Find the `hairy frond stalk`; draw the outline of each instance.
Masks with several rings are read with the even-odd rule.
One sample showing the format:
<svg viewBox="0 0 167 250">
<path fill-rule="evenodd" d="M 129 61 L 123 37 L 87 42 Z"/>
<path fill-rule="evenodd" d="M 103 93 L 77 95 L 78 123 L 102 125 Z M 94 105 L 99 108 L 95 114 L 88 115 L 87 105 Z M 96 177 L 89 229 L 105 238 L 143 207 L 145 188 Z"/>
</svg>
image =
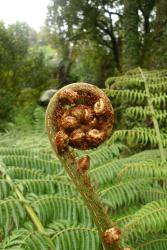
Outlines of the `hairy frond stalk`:
<svg viewBox="0 0 167 250">
<path fill-rule="evenodd" d="M 96 192 L 95 191 L 87 172 L 89 165 L 89 156 L 84 156 L 79 160 L 77 160 L 77 155 L 72 148 L 75 148 L 83 150 L 97 147 L 111 134 L 114 118 L 113 110 L 110 101 L 102 91 L 96 87 L 92 85 L 84 83 L 74 83 L 63 88 L 54 95 L 51 100 L 46 113 L 46 126 L 48 131 L 48 135 L 53 148 L 65 169 L 83 198 L 93 218 L 98 230 L 101 241 L 102 239 L 104 249 L 121 249 L 119 241 L 120 230 L 115 228 L 114 223 L 110 219 L 103 206 Z M 106 241 L 106 234 L 108 240 L 108 233 L 110 240 Z"/>
</svg>

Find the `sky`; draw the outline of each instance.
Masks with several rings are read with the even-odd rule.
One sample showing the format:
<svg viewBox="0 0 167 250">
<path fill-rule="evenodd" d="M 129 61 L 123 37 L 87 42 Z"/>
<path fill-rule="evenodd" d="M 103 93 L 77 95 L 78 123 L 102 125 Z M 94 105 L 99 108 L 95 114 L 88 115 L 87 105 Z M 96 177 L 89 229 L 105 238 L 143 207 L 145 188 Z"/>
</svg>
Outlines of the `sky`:
<svg viewBox="0 0 167 250">
<path fill-rule="evenodd" d="M 50 0 L 0 0 L 0 20 L 2 20 L 6 25 L 14 23 L 18 21 L 20 22 L 24 22 L 28 23 L 28 25 L 37 31 L 39 31 L 41 26 L 43 26 L 46 18 L 47 11 L 47 7 L 50 2 Z"/>
</svg>

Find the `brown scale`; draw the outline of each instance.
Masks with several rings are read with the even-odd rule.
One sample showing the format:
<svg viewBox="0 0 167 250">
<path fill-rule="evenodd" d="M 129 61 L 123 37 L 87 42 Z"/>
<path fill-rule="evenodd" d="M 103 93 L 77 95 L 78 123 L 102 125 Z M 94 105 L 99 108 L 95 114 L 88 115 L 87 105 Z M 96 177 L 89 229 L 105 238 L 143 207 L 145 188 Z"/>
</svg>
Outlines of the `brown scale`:
<svg viewBox="0 0 167 250">
<path fill-rule="evenodd" d="M 94 93 L 85 90 L 68 90 L 66 89 L 59 93 L 59 98 L 56 107 L 55 118 L 55 122 L 57 125 L 57 131 L 64 131 L 65 135 L 67 135 L 69 139 L 68 144 L 73 147 L 83 150 L 96 147 L 104 141 L 110 133 L 112 128 L 113 118 L 113 109 L 109 106 L 110 102 L 105 100 L 105 98 L 99 98 L 96 92 Z M 58 136 L 62 135 L 62 133 Z"/>
<path fill-rule="evenodd" d="M 83 99 L 84 100 L 84 104 L 92 107 L 94 104 L 98 99 L 98 97 L 97 97 L 91 93 L 87 92 L 84 90 L 85 91 L 81 90 L 78 90 L 78 94 L 79 94 L 81 101 Z"/>
<path fill-rule="evenodd" d="M 103 237 L 104 241 L 107 245 L 114 245 L 112 244 L 120 240 L 121 236 L 121 231 L 120 229 L 116 227 L 111 227 L 113 228 L 108 229 L 103 233 Z"/>
<path fill-rule="evenodd" d="M 86 156 L 84 156 L 78 160 L 77 165 L 77 169 L 80 174 L 85 174 L 88 169 L 89 169 L 90 165 L 90 158 L 87 154 Z"/>
</svg>

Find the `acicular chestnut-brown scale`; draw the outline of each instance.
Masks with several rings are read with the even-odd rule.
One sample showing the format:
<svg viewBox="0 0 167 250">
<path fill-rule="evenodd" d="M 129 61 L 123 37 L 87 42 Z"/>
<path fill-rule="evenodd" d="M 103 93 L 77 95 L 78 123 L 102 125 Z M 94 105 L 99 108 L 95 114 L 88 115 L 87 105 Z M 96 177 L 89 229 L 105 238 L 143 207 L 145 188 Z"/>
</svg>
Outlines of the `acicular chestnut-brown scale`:
<svg viewBox="0 0 167 250">
<path fill-rule="evenodd" d="M 119 241 L 121 237 L 121 231 L 120 229 L 116 227 L 111 227 L 113 228 L 108 229 L 103 233 L 103 237 L 104 241 L 107 245 L 111 245 L 115 242 Z"/>
<path fill-rule="evenodd" d="M 66 87 L 59 91 L 58 96 L 58 100 L 56 104 L 55 113 L 55 124 L 57 132 L 58 139 L 54 141 L 63 141 L 64 139 L 60 140 L 60 135 L 68 135 L 68 143 L 71 147 L 84 150 L 96 147 L 99 145 L 110 135 L 112 128 L 114 120 L 114 116 L 112 107 L 110 101 L 104 93 L 96 87 L 91 85 L 87 88 L 83 88 L 83 89 L 78 86 L 70 88 L 70 84 L 67 89 Z M 64 150 L 64 146 L 56 144 L 58 151 Z M 60 131 L 65 133 L 58 133 Z M 67 143 L 67 140 L 64 141 Z"/>
</svg>

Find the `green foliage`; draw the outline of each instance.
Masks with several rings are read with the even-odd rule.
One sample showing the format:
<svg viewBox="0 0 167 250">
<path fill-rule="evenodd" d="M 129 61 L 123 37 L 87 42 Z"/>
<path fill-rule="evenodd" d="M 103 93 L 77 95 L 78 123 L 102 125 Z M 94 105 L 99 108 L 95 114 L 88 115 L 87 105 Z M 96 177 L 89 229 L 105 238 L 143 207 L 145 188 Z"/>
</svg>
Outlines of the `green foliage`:
<svg viewBox="0 0 167 250">
<path fill-rule="evenodd" d="M 35 110 L 35 124 L 30 126 L 26 136 L 24 130 L 19 130 L 19 134 L 17 138 L 18 128 L 14 128 L 1 136 L 3 144 L 0 149 L 0 230 L 1 234 L 0 241 L 0 249 L 34 250 L 45 249 L 69 250 L 91 248 L 93 250 L 103 248 L 100 244 L 98 234 L 88 210 L 69 179 L 66 175 L 59 162 L 53 154 L 47 141 L 45 133 L 42 129 L 44 123 L 43 118 L 43 110 L 39 108 Z M 105 144 L 94 150 L 89 150 L 84 153 L 89 155 L 91 159 L 91 165 L 89 174 L 94 183 L 94 187 L 100 196 L 111 217 L 122 230 L 122 242 L 124 247 L 128 247 L 139 250 L 166 249 L 166 213 L 167 197 L 166 178 L 167 174 L 166 167 L 166 163 L 162 163 L 159 150 L 155 149 L 145 151 L 125 157 L 120 157 L 130 153 L 124 145 L 120 143 L 115 143 L 110 146 Z M 31 206 L 42 223 L 45 230 L 45 235 L 39 233 L 27 213 L 25 207 L 27 204 Z M 16 189 L 23 193 L 24 199 L 20 199 L 17 195 Z M 13 181 L 13 185 L 9 180 L 8 175 Z M 79 155 L 84 155 L 79 150 Z M 40 137 L 43 141 L 39 143 Z M 167 155 L 167 150 L 165 150 L 165 155 Z"/>
<path fill-rule="evenodd" d="M 138 68 L 135 70 L 129 71 L 126 75 L 118 77 L 112 77 L 107 79 L 106 84 L 107 87 L 106 92 L 111 98 L 113 98 L 117 109 L 120 110 L 118 113 L 122 130 L 117 130 L 113 135 L 111 139 L 113 141 L 117 140 L 121 138 L 132 147 L 136 146 L 140 144 L 144 146 L 150 146 L 154 147 L 158 145 L 159 141 L 155 127 L 155 118 L 159 125 L 162 144 L 165 148 L 167 144 L 166 123 L 166 110 L 167 100 L 166 87 L 167 89 L 166 78 L 167 74 L 166 70 L 158 71 L 143 71 L 143 77 Z M 146 90 L 147 87 L 149 90 L 149 96 Z M 126 130 L 123 128 L 126 127 Z"/>
<path fill-rule="evenodd" d="M 103 84 L 108 74 L 111 74 L 112 67 L 111 60 L 111 56 L 107 51 L 106 49 L 99 45 L 95 42 L 87 41 L 82 41 L 80 45 L 79 43 L 76 49 L 78 55 L 72 69 L 72 73 L 76 76 L 78 81 L 83 82 L 87 82 L 91 83 L 96 84 L 101 87 L 103 87 Z"/>
<path fill-rule="evenodd" d="M 70 49 L 73 44 L 76 49 L 78 45 L 79 49 L 75 54 L 76 61 L 81 69 L 81 74 L 84 70 L 86 73 L 86 80 L 89 72 L 93 75 L 92 76 L 100 74 L 98 68 L 95 71 L 95 67 L 88 68 L 90 62 L 86 63 L 87 56 L 81 56 L 88 53 L 88 49 L 80 45 L 86 42 L 88 46 L 91 40 L 99 46 L 99 52 L 96 53 L 95 60 L 101 60 L 101 51 L 105 51 L 104 53 L 106 61 L 101 67 L 101 71 L 105 71 L 108 76 L 109 71 L 107 65 L 110 65 L 110 74 L 118 72 L 126 71 L 138 66 L 144 67 L 148 69 L 157 69 L 166 68 L 167 63 L 166 48 L 166 34 L 167 20 L 166 18 L 167 10 L 166 0 L 161 0 L 157 1 L 153 0 L 115 0 L 111 1 L 109 0 L 101 1 L 93 0 L 87 1 L 77 0 L 68 0 L 64 1 L 56 0 L 51 0 L 48 10 L 47 21 L 47 29 L 48 33 L 54 42 L 55 46 L 59 47 L 61 52 Z M 68 56 L 64 58 L 62 52 L 62 59 L 66 60 L 66 62 L 69 66 L 69 60 L 73 64 L 75 58 Z M 98 83 L 101 80 L 99 76 Z M 87 67 L 88 71 L 86 72 Z"/>
<path fill-rule="evenodd" d="M 21 108 L 22 114 L 27 114 L 28 119 L 32 119 L 32 114 L 37 104 L 38 99 L 42 90 L 49 86 L 47 82 L 52 76 L 52 70 L 48 63 L 48 59 L 46 59 L 43 52 L 39 47 L 35 46 L 37 36 L 36 32 L 31 29 L 27 24 L 23 23 L 18 23 L 11 25 L 7 28 L 5 26 L 1 21 L 0 23 L 0 72 L 1 85 L 0 112 L 0 122 L 1 120 L 0 130 L 5 130 L 6 123 L 10 121 L 14 122 L 14 117 L 13 113 L 18 114 Z M 16 120 L 21 118 L 20 117 L 16 117 Z"/>
</svg>

